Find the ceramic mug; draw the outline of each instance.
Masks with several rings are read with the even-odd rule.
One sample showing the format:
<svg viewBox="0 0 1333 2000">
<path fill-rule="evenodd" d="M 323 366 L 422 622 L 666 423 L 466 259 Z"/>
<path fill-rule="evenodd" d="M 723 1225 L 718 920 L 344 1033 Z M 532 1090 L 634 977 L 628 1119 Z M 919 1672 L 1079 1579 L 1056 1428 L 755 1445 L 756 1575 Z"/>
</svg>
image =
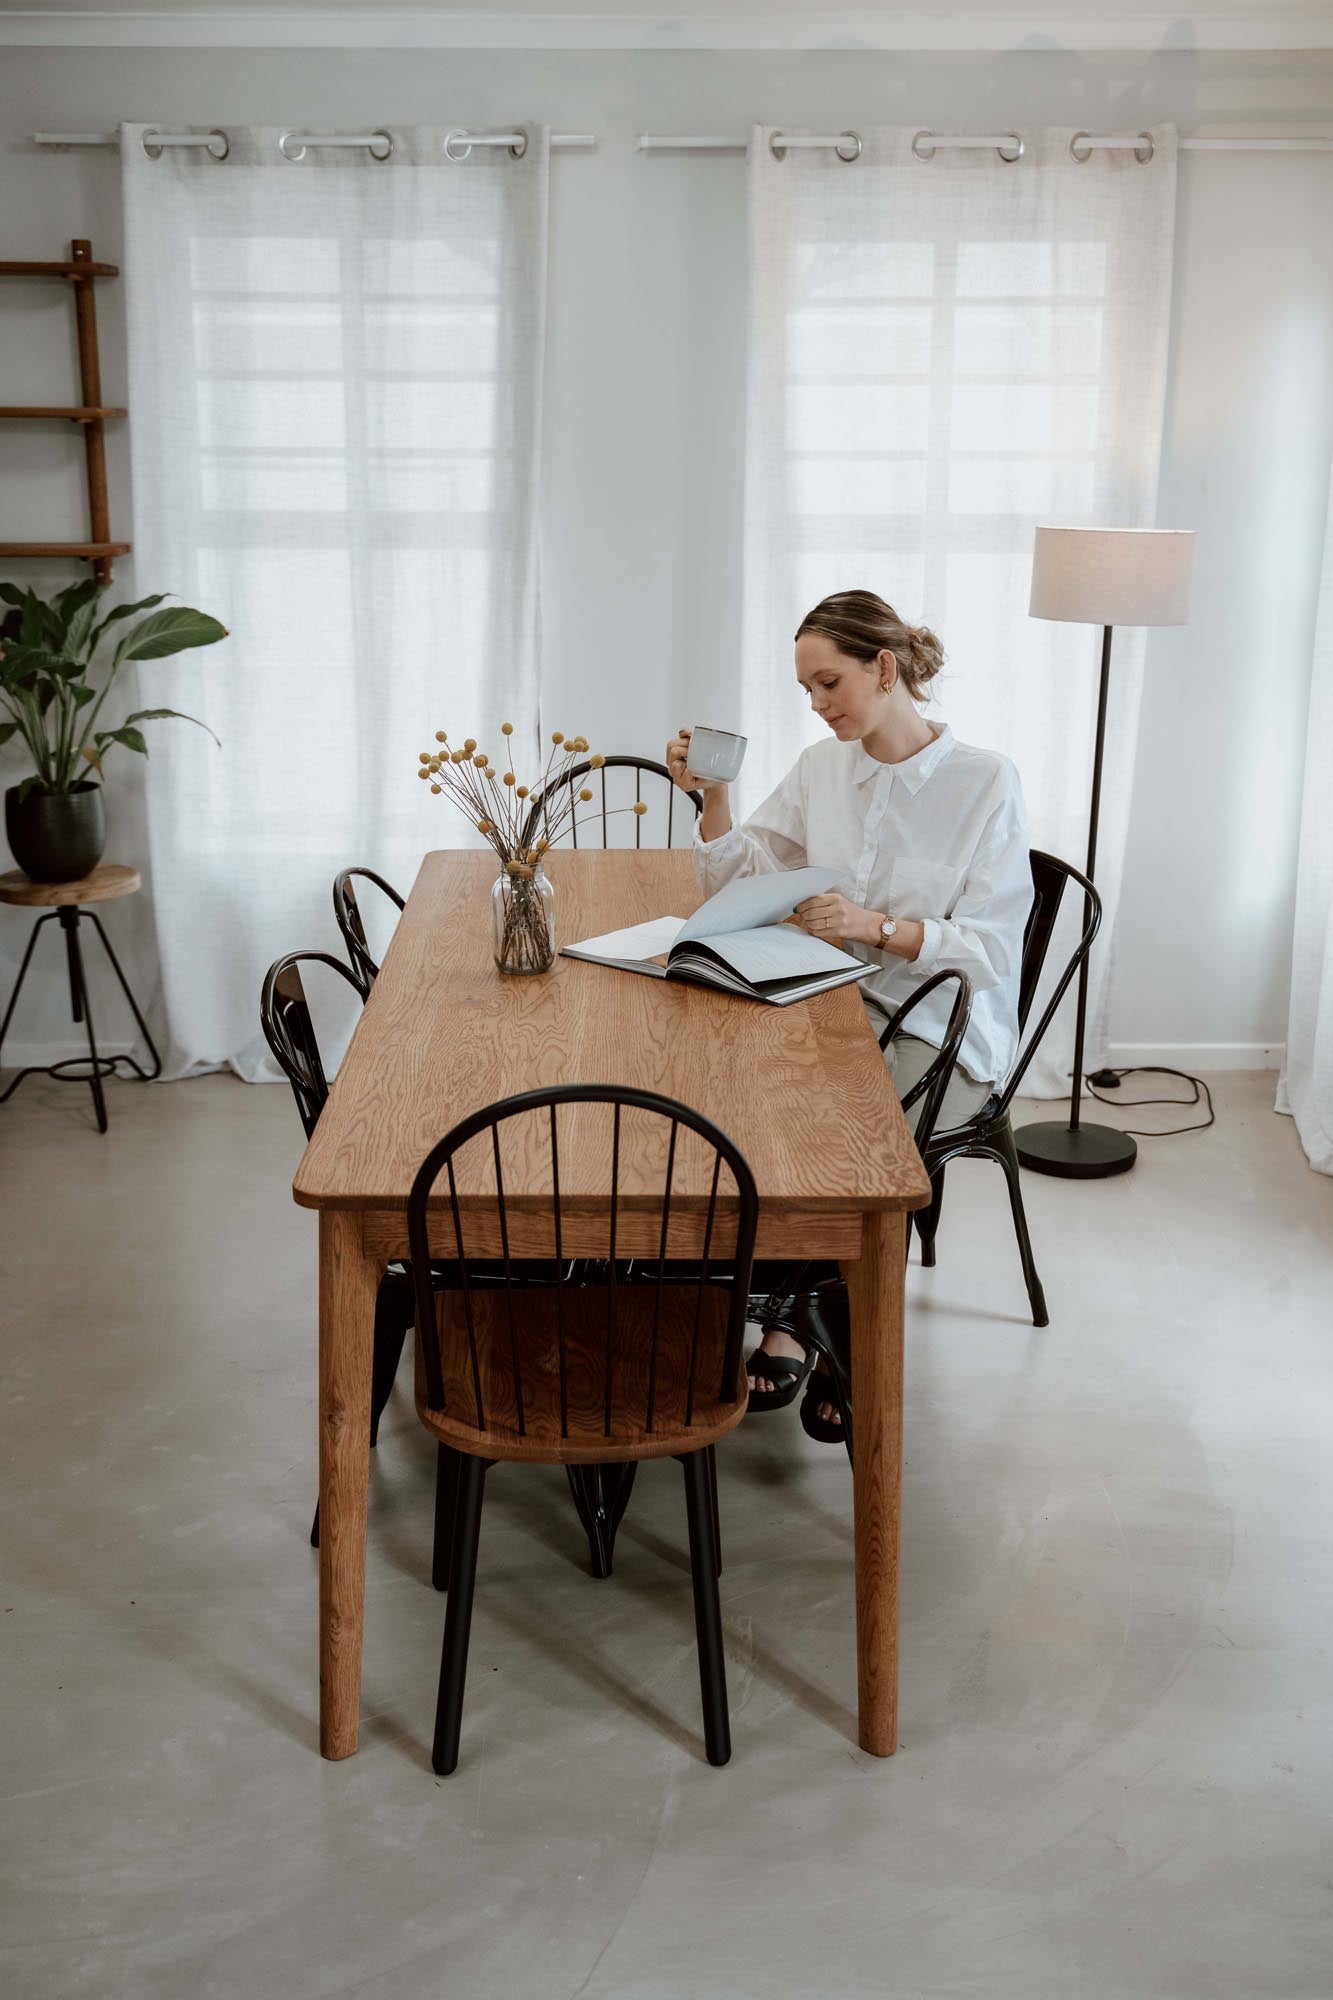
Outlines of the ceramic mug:
<svg viewBox="0 0 1333 2000">
<path fill-rule="evenodd" d="M 735 780 L 742 766 L 748 739 L 744 736 L 697 725 L 691 732 L 688 749 L 688 774 L 712 782 L 729 783 Z"/>
</svg>

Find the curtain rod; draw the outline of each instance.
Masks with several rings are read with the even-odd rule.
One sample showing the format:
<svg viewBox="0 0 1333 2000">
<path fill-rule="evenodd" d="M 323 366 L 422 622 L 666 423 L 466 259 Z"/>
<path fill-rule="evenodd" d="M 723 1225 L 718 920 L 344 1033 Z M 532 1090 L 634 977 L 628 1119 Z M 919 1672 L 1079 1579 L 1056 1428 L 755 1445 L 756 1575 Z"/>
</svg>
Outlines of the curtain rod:
<svg viewBox="0 0 1333 2000">
<path fill-rule="evenodd" d="M 323 135 L 292 131 L 283 134 L 278 144 L 285 157 L 296 162 L 307 147 L 367 147 L 378 157 L 389 157 L 383 149 L 392 136 L 384 131 L 352 135 Z M 453 160 L 463 160 L 472 147 L 525 146 L 526 133 L 472 133 L 456 128 L 447 135 L 447 143 L 461 149 L 448 155 Z M 33 133 L 31 143 L 47 148 L 119 148 L 119 133 Z M 171 134 L 153 131 L 148 142 L 156 146 L 185 147 L 196 145 L 208 146 L 217 156 L 214 142 L 226 135 L 220 130 L 208 133 Z M 550 141 L 552 149 L 588 148 L 597 145 L 596 133 L 554 133 Z"/>
<path fill-rule="evenodd" d="M 1186 137 L 1179 140 L 1179 151 L 1333 152 L 1333 136 L 1298 137 L 1271 135 L 1251 138 Z M 914 149 L 923 161 L 940 148 L 996 149 L 1008 160 L 1016 159 L 1022 152 L 1021 134 L 1014 132 L 975 135 L 935 133 L 927 130 L 915 134 Z M 642 134 L 637 141 L 638 152 L 695 151 L 742 153 L 748 151 L 749 138 L 734 136 L 673 136 Z M 798 147 L 844 149 L 839 155 L 851 162 L 853 141 L 859 154 L 859 136 L 852 132 L 822 137 L 787 136 L 777 131 L 769 141 L 778 158 L 785 149 Z M 1077 132 L 1071 145 L 1079 148 L 1074 157 L 1086 157 L 1087 151 L 1142 149 L 1149 139 L 1145 133 L 1098 135 Z"/>
</svg>

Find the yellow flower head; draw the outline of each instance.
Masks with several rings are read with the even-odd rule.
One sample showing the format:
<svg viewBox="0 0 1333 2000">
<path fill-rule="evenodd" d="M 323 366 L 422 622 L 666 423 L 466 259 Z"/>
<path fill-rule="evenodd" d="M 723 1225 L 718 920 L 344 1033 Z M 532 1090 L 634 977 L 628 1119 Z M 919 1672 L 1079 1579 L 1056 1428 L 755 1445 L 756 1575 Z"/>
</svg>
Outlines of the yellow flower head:
<svg viewBox="0 0 1333 2000">
<path fill-rule="evenodd" d="M 456 765 L 466 761 L 467 752 L 461 750 L 456 750 L 451 753 L 451 762 Z"/>
<path fill-rule="evenodd" d="M 440 743 L 447 742 L 447 732 L 440 730 L 435 733 L 435 740 Z"/>
<path fill-rule="evenodd" d="M 641 816 L 648 810 L 646 802 L 640 801 L 636 801 L 632 809 L 636 815 Z"/>
<path fill-rule="evenodd" d="M 425 766 L 421 766 L 417 771 L 416 775 L 423 780 L 429 777 L 429 771 Z"/>
<path fill-rule="evenodd" d="M 503 735 L 507 736 L 512 735 L 514 726 L 509 722 L 504 722 L 501 726 Z"/>
<path fill-rule="evenodd" d="M 477 822 L 477 830 L 484 835 L 489 834 L 492 830 L 492 823 L 487 819 L 482 819 Z"/>
<path fill-rule="evenodd" d="M 474 755 L 472 760 L 475 767 L 484 769 L 487 762 L 487 758 L 485 753 L 479 752 Z"/>
<path fill-rule="evenodd" d="M 595 769 L 602 768 L 605 764 L 605 756 L 599 752 L 591 756 L 590 761 L 591 767 Z"/>
<path fill-rule="evenodd" d="M 556 746 L 563 744 L 565 740 L 563 732 L 557 731 L 552 734 L 552 743 Z"/>
<path fill-rule="evenodd" d="M 433 794 L 440 794 L 442 787 L 437 783 L 433 783 L 432 781 L 430 789 Z"/>
<path fill-rule="evenodd" d="M 465 740 L 463 747 L 466 754 L 472 754 L 477 749 L 476 739 L 470 737 Z"/>
<path fill-rule="evenodd" d="M 419 762 L 424 765 L 429 763 L 431 755 L 430 751 L 422 751 L 419 755 Z"/>
<path fill-rule="evenodd" d="M 529 795 L 529 788 L 524 785 L 517 786 L 517 798 L 527 798 Z"/>
<path fill-rule="evenodd" d="M 511 770 L 504 774 L 504 782 L 506 786 L 512 786 L 516 783 L 515 775 Z"/>
<path fill-rule="evenodd" d="M 550 842 L 545 838 L 541 838 L 537 844 L 537 851 L 539 855 L 544 853 L 549 850 Z"/>
<path fill-rule="evenodd" d="M 581 801 L 586 802 L 592 801 L 593 793 L 591 789 L 585 787 L 581 789 L 578 796 Z"/>
</svg>

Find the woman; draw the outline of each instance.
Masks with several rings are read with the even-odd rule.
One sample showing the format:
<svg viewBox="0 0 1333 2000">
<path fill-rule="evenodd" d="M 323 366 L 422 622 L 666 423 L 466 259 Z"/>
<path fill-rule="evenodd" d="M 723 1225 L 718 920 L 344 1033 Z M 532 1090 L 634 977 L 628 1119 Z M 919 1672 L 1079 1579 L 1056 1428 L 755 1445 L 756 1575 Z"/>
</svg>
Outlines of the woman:
<svg viewBox="0 0 1333 2000">
<path fill-rule="evenodd" d="M 1007 757 L 963 744 L 920 711 L 944 658 L 940 642 L 930 630 L 911 627 L 875 593 L 855 589 L 828 596 L 802 620 L 795 637 L 796 678 L 832 734 L 804 751 L 778 787 L 741 828 L 732 824 L 726 785 L 698 778 L 688 771 L 689 730 L 682 729 L 667 746 L 666 762 L 677 785 L 704 793 L 694 852 L 701 883 L 710 895 L 735 876 L 813 865 L 839 870 L 839 889 L 802 902 L 795 915 L 809 933 L 840 943 L 877 969 L 859 988 L 877 1028 L 928 976 L 947 967 L 966 971 L 975 991 L 970 1022 L 940 1114 L 940 1128 L 965 1121 L 979 1109 L 1011 1067 L 1018 1041 L 1017 1005 L 1023 933 L 1032 898 L 1028 829 L 1018 773 Z M 749 1364 L 751 1410 L 778 1408 L 792 1401 L 806 1373 L 807 1357 L 798 1341 L 769 1327 Z M 939 1051 L 954 995 L 946 985 L 927 997 L 912 1016 L 913 1033 L 896 1038 L 885 1055 L 900 1097 L 919 1079 Z M 802 1423 L 811 1435 L 827 1440 L 841 1435 L 835 1407 L 815 1377 L 801 1406 Z"/>
</svg>

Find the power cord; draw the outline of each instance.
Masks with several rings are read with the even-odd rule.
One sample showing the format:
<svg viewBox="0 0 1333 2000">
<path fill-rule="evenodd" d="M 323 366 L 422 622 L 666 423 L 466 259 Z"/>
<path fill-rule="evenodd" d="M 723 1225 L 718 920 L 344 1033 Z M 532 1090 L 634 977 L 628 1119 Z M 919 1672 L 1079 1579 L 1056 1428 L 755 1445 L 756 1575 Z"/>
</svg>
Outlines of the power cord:
<svg viewBox="0 0 1333 2000">
<path fill-rule="evenodd" d="M 1102 1068 L 1086 1076 L 1085 1084 L 1094 1101 L 1121 1108 L 1171 1104 L 1189 1108 L 1203 1103 L 1207 1114 L 1204 1120 L 1185 1126 L 1155 1130 L 1123 1128 L 1127 1136 L 1156 1138 L 1182 1135 L 1207 1129 L 1216 1122 L 1210 1090 L 1203 1078 L 1165 1066 L 1139 1065 L 1120 1068 Z M 1119 1090 L 1122 1078 L 1133 1074 L 1151 1074 L 1174 1077 L 1192 1086 L 1193 1094 L 1190 1099 L 1166 1097 L 1119 1100 L 1099 1094 L 1101 1090 L 1112 1089 Z"/>
</svg>

